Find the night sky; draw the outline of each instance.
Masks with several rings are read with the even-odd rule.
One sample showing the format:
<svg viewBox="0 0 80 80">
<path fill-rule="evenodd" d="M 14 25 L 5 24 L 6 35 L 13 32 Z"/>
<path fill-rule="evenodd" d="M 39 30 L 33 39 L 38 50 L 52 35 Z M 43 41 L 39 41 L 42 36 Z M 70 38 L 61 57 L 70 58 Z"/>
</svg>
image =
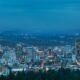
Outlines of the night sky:
<svg viewBox="0 0 80 80">
<path fill-rule="evenodd" d="M 0 0 L 0 31 L 15 30 L 17 31 L 18 30 L 29 32 L 33 32 L 46 33 L 51 33 L 55 34 L 56 33 L 60 33 L 58 34 L 63 33 L 64 35 L 64 33 L 68 34 L 80 32 L 80 0 Z"/>
</svg>

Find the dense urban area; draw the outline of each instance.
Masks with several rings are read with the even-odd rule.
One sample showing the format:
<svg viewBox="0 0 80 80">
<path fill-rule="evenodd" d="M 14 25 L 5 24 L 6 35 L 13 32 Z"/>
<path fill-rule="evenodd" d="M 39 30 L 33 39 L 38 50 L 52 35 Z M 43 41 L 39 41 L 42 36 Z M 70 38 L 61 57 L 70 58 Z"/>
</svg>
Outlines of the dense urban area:
<svg viewBox="0 0 80 80">
<path fill-rule="evenodd" d="M 72 76 L 72 72 L 76 77 L 76 75 L 79 76 L 80 72 L 80 41 L 79 34 L 71 35 L 49 35 L 45 36 L 41 34 L 33 34 L 35 35 L 30 34 L 30 35 L 23 33 L 19 34 L 21 33 L 4 32 L 6 33 L 0 33 L 0 74 L 2 78 L 0 79 L 5 80 L 10 80 L 5 77 L 6 76 L 15 76 L 14 78 L 17 76 L 14 75 L 18 75 L 18 76 L 22 74 L 23 75 L 24 73 L 24 76 L 30 74 L 29 79 L 26 80 L 52 80 L 53 78 L 51 78 L 48 76 L 48 78 L 43 76 L 45 75 L 49 75 L 52 77 L 55 75 L 56 79 L 53 80 L 61 80 L 56 78 L 58 78 L 62 75 L 64 75 L 64 78 L 67 76 Z M 65 79 L 67 80 L 76 80 L 75 79 L 70 78 L 72 79 Z M 13 80 L 18 80 L 17 77 L 16 79 L 10 79 Z M 32 79 L 30 79 L 30 76 L 32 76 Z M 77 80 L 80 80 L 80 76 L 79 79 L 76 79 Z M 41 78 L 43 77 L 43 79 L 38 79 Z M 54 75 L 52 74 L 50 73 L 54 73 Z M 39 77 L 35 77 L 35 76 L 39 75 L 37 76 Z M 49 77 L 51 79 L 48 79 Z M 65 80 L 64 79 L 60 79 L 63 80 Z M 26 79 L 21 79 L 24 80 Z M 60 72 L 61 70 L 61 74 Z M 66 70 L 66 74 L 65 72 Z M 28 78 L 27 76 L 26 78 Z M 19 80 L 21 80 L 20 78 Z M 34 78 L 33 76 L 34 75 Z M 6 79 L 3 79 L 4 78 Z"/>
</svg>

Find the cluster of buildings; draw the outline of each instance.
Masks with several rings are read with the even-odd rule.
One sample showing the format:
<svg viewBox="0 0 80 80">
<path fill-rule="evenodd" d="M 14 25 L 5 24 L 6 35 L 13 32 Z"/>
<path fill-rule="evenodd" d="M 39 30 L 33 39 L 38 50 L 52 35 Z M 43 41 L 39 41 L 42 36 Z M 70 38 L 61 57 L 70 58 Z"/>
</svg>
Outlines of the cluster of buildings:
<svg viewBox="0 0 80 80">
<path fill-rule="evenodd" d="M 45 70 L 52 69 L 56 69 L 56 70 L 62 67 L 66 68 L 75 69 L 79 69 L 80 67 L 80 40 L 78 40 L 80 39 L 76 40 L 74 45 L 68 45 L 60 46 L 56 46 L 44 48 L 32 46 L 26 46 L 22 43 L 16 44 L 17 45 L 13 48 L 14 47 L 4 46 L 1 45 L 0 48 L 0 75 L 3 74 L 5 75 L 9 73 L 10 69 L 11 70 L 14 72 L 21 71 L 26 70 L 24 71 L 32 70 L 47 69 Z"/>
</svg>

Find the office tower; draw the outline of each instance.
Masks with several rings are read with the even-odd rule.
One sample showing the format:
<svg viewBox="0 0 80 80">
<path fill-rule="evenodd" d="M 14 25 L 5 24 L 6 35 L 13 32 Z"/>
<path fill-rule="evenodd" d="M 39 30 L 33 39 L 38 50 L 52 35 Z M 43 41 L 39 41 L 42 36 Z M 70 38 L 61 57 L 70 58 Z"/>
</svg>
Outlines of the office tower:
<svg viewBox="0 0 80 80">
<path fill-rule="evenodd" d="M 76 59 L 77 64 L 80 65 L 80 39 L 78 39 L 80 38 L 76 39 L 75 43 L 75 47 Z"/>
</svg>

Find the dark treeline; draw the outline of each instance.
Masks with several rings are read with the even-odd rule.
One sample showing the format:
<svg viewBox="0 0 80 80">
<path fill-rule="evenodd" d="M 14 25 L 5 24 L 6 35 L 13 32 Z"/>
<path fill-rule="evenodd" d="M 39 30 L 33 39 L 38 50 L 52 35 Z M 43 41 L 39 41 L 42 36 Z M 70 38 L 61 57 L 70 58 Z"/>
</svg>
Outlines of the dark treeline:
<svg viewBox="0 0 80 80">
<path fill-rule="evenodd" d="M 24 72 L 20 72 L 13 74 L 15 73 L 10 72 L 10 75 L 6 76 L 2 76 L 1 75 L 0 80 L 80 80 L 80 71 L 79 70 L 75 70 L 65 69 L 62 68 L 57 71 L 54 70 L 44 71 L 41 70 L 37 72 L 32 71 L 26 72 L 22 71 Z"/>
</svg>

